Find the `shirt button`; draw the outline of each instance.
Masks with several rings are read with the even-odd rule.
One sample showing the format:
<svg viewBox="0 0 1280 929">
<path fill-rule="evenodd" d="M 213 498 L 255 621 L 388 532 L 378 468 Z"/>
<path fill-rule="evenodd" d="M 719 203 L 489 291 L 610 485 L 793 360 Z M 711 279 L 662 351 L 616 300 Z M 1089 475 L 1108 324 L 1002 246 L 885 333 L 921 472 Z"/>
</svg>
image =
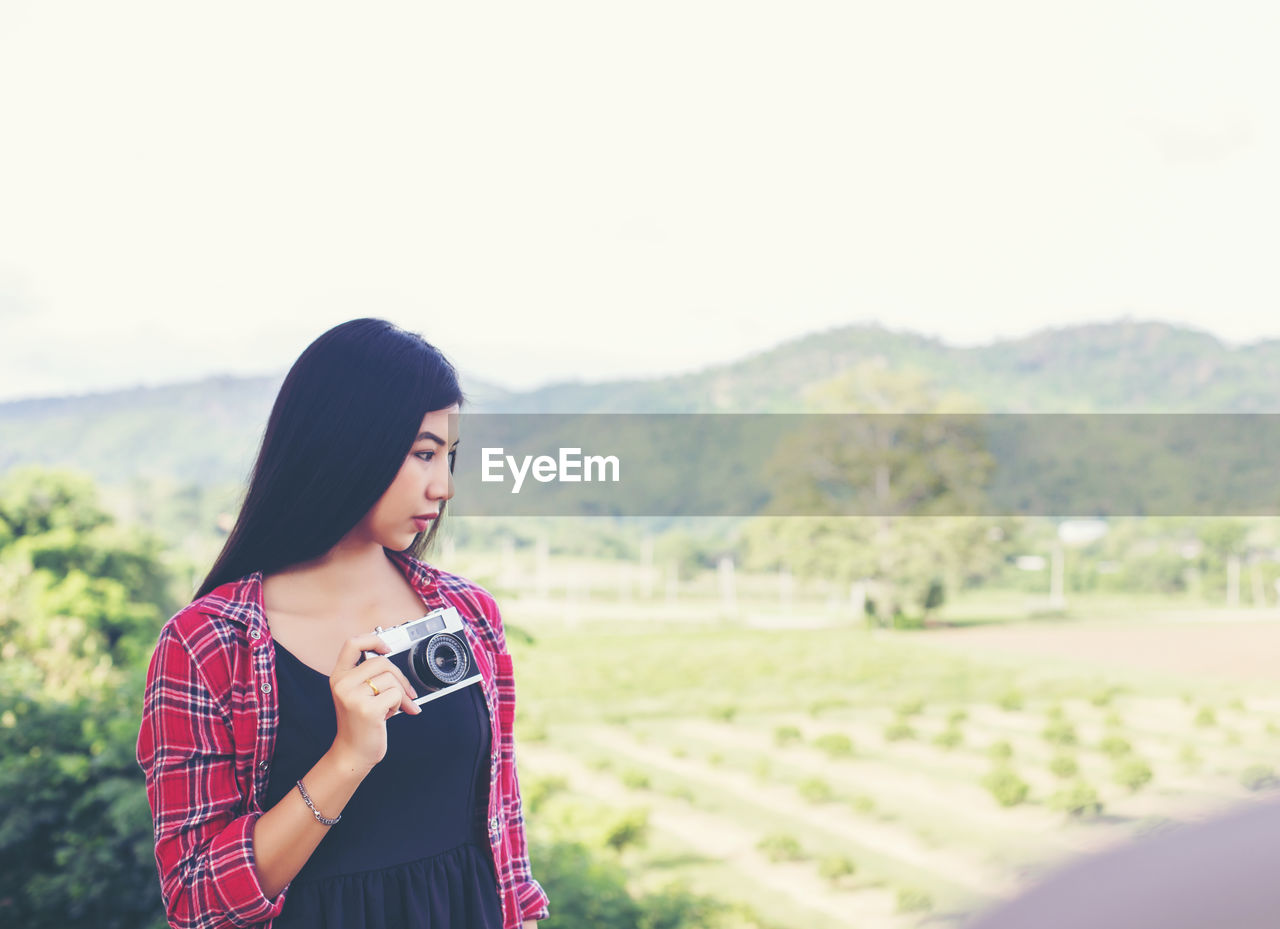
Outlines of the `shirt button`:
<svg viewBox="0 0 1280 929">
<path fill-rule="evenodd" d="M 262 693 L 266 694 L 271 692 L 272 686 L 270 682 L 264 680 L 260 687 Z"/>
<path fill-rule="evenodd" d="M 250 638 L 256 640 L 261 639 L 261 633 L 258 629 L 253 629 L 248 632 Z"/>
<path fill-rule="evenodd" d="M 258 767 L 261 770 L 266 770 L 268 767 L 268 761 L 264 760 L 259 763 Z"/>
<path fill-rule="evenodd" d="M 499 834 L 500 830 L 500 821 L 499 817 L 495 815 L 489 821 L 489 825 L 490 833 L 495 836 Z"/>
</svg>

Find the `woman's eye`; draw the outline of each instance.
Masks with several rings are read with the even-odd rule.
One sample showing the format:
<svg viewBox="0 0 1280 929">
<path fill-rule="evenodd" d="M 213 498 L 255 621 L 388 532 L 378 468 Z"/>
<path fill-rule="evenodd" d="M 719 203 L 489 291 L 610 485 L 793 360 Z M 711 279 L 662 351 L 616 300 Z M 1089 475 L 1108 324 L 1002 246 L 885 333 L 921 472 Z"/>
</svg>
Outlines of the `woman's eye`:
<svg viewBox="0 0 1280 929">
<path fill-rule="evenodd" d="M 435 451 L 425 451 L 423 452 L 415 453 L 417 457 L 423 460 L 428 462 L 432 460 L 435 454 Z"/>
<path fill-rule="evenodd" d="M 457 453 L 456 450 L 451 450 L 448 454 L 449 463 L 449 467 L 450 473 L 453 473 L 456 456 Z"/>
</svg>

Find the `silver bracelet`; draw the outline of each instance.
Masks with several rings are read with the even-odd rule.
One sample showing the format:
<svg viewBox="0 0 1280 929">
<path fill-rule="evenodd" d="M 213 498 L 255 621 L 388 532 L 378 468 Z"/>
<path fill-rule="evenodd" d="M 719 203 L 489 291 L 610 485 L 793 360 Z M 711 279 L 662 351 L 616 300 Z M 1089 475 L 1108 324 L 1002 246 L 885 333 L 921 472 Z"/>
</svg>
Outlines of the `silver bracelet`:
<svg viewBox="0 0 1280 929">
<path fill-rule="evenodd" d="M 340 821 L 341 814 L 334 818 L 328 818 L 322 815 L 315 807 L 305 788 L 301 779 L 295 783 L 304 801 L 318 822 L 327 827 L 331 827 Z"/>
</svg>

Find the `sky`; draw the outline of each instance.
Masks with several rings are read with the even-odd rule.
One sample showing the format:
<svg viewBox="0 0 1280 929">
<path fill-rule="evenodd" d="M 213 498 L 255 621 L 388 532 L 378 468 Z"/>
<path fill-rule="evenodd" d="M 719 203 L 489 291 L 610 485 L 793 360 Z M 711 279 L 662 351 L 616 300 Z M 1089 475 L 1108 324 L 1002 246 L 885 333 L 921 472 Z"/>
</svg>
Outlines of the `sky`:
<svg viewBox="0 0 1280 929">
<path fill-rule="evenodd" d="M 872 322 L 965 345 L 1115 317 L 1162 319 L 1209 331 L 1234 344 L 1280 335 L 1280 94 L 1280 5 L 1263 2 L 804 2 L 345 3 L 4 0 L 0 4 L 0 400 L 187 380 L 213 373 L 282 373 L 317 334 L 350 317 L 377 315 L 424 334 L 467 373 L 520 389 L 558 380 L 656 376 L 732 360 L 826 327 Z"/>
</svg>

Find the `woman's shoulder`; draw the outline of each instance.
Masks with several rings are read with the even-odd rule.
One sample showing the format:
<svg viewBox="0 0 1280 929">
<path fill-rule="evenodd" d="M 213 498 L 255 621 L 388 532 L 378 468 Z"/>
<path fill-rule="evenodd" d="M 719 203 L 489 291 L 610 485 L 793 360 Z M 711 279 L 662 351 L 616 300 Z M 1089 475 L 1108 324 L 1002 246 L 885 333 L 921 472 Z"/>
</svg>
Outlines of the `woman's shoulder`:
<svg viewBox="0 0 1280 929">
<path fill-rule="evenodd" d="M 178 642 L 198 661 L 206 660 L 215 653 L 224 652 L 245 645 L 247 632 L 255 615 L 260 613 L 260 590 L 255 593 L 253 586 L 256 582 L 260 588 L 260 576 L 250 575 L 221 585 L 193 600 L 170 617 L 160 631 L 159 641 L 162 645 L 168 642 Z"/>
</svg>

